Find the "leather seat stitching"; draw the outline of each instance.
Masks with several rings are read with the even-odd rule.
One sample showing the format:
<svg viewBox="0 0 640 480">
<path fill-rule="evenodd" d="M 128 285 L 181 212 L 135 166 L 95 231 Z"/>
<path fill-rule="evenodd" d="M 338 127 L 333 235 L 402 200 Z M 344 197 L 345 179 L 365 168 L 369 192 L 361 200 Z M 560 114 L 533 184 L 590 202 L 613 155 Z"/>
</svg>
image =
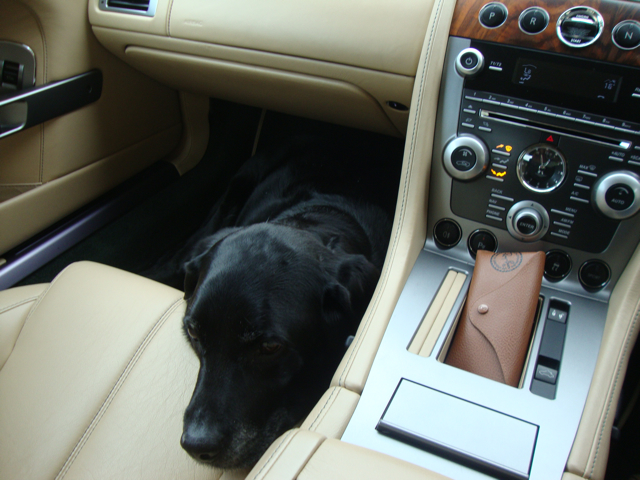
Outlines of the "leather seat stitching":
<svg viewBox="0 0 640 480">
<path fill-rule="evenodd" d="M 317 422 L 319 422 L 320 418 L 328 407 L 330 403 L 333 404 L 337 398 L 336 392 L 338 394 L 341 387 L 335 387 L 326 401 L 320 412 L 319 412 L 309 428 L 310 432 L 311 430 L 315 431 L 315 427 Z"/>
<path fill-rule="evenodd" d="M 68 471 L 102 418 L 108 409 L 113 400 L 118 393 L 134 367 L 152 340 L 160 329 L 171 315 L 179 306 L 183 304 L 184 300 L 180 297 L 166 310 L 142 341 L 115 383 L 110 392 L 82 435 L 55 479 L 58 480 L 64 478 Z"/>
<path fill-rule="evenodd" d="M 416 103 L 416 112 L 417 120 L 414 124 L 412 135 L 412 140 L 407 169 L 407 173 L 411 173 L 414 160 L 415 152 L 415 146 L 417 142 L 417 133 L 425 81 L 429 67 L 429 58 L 432 54 L 433 44 L 433 38 L 439 24 L 439 19 L 442 5 L 445 0 L 440 0 L 437 5 L 434 22 L 430 33 L 425 56 L 425 60 L 421 74 L 419 94 Z M 351 351 L 349 357 L 341 375 L 338 384 L 342 386 L 346 386 L 346 378 L 353 364 L 354 355 L 360 349 L 380 300 L 384 288 L 380 288 L 376 296 L 372 310 L 367 318 L 361 335 L 357 336 L 354 347 Z M 395 232 L 388 265 L 385 269 L 383 283 L 385 286 L 390 274 L 390 266 L 397 251 L 402 222 L 406 213 L 406 209 L 408 190 L 411 179 L 411 175 L 408 174 L 403 185 L 402 200 L 402 205 L 398 212 L 398 227 Z"/>
<path fill-rule="evenodd" d="M 290 430 L 282 439 L 279 444 L 269 457 L 261 468 L 253 478 L 256 479 L 260 476 L 264 469 L 269 465 L 276 454 L 280 451 L 282 447 L 289 444 L 291 438 L 298 432 L 295 430 Z"/>
<path fill-rule="evenodd" d="M 607 421 L 611 412 L 614 394 L 616 390 L 618 382 L 619 382 L 623 364 L 629 350 L 631 338 L 634 337 L 633 333 L 635 332 L 639 316 L 640 318 L 640 311 L 636 305 L 636 313 L 629 333 L 627 336 L 624 349 L 618 365 L 611 395 L 609 395 L 604 421 L 601 427 L 595 452 L 588 478 L 593 478 L 594 471 L 596 466 L 601 444 L 606 428 Z"/>
<path fill-rule="evenodd" d="M 36 295 L 22 300 L 15 303 L 4 308 L 0 310 L 0 315 L 1 315 L 11 310 L 31 302 L 33 302 L 38 299 L 40 295 Z"/>
</svg>

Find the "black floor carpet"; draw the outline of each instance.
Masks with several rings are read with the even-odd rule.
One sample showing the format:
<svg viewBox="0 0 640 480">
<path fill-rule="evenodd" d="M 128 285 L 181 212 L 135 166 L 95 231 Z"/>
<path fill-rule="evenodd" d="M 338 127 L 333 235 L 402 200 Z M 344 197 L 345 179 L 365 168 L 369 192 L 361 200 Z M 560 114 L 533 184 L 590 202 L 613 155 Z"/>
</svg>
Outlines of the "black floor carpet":
<svg viewBox="0 0 640 480">
<path fill-rule="evenodd" d="M 340 148 L 357 155 L 371 156 L 371 165 L 364 174 L 358 174 L 358 182 L 366 182 L 375 190 L 382 205 L 387 206 L 392 214 L 395 207 L 404 140 L 358 130 L 272 112 L 267 112 L 260 127 L 261 110 L 224 101 L 212 100 L 210 118 L 210 142 L 202 161 L 178 180 L 149 198 L 116 220 L 102 228 L 21 281 L 19 285 L 49 282 L 65 267 L 74 262 L 88 260 L 112 266 L 135 273 L 143 272 L 165 253 L 184 243 L 203 221 L 213 205 L 226 188 L 228 181 L 242 164 L 251 156 L 257 132 L 260 128 L 258 151 L 275 148 L 291 138 L 306 135 L 321 136 L 337 143 Z"/>
<path fill-rule="evenodd" d="M 201 223 L 209 211 L 211 206 L 224 190 L 228 181 L 243 162 L 250 158 L 261 113 L 260 109 L 219 101 L 212 101 L 210 117 L 210 138 L 207 150 L 199 164 L 175 182 L 146 200 L 118 219 L 102 228 L 21 281 L 19 285 L 49 282 L 66 266 L 76 261 L 89 260 L 137 273 L 148 267 L 166 251 L 186 240 Z"/>
</svg>

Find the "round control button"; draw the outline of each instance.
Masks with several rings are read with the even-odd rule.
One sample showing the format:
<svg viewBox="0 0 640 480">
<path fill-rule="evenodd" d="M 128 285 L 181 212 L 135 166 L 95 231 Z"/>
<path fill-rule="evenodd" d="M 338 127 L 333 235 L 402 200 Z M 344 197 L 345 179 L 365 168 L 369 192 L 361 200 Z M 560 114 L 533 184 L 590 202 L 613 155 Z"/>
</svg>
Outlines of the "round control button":
<svg viewBox="0 0 640 480">
<path fill-rule="evenodd" d="M 633 20 L 627 20 L 619 23 L 615 26 L 612 32 L 612 39 L 618 48 L 625 50 L 631 50 L 640 46 L 640 23 Z"/>
<path fill-rule="evenodd" d="M 556 30 L 558 38 L 567 46 L 575 48 L 582 48 L 592 44 L 599 38 L 602 33 L 604 25 L 604 21 L 600 13 L 595 9 L 588 7 L 581 6 L 579 7 L 574 7 L 566 11 L 558 18 Z"/>
<path fill-rule="evenodd" d="M 558 281 L 563 279 L 570 273 L 572 266 L 571 257 L 566 252 L 559 250 L 553 250 L 546 252 L 546 257 L 544 270 L 544 274 L 547 279 L 553 281 Z"/>
<path fill-rule="evenodd" d="M 526 200 L 518 202 L 511 207 L 507 213 L 506 222 L 507 229 L 511 235 L 518 240 L 525 242 L 533 242 L 542 238 L 547 232 L 549 228 L 549 216 L 545 208 L 540 204 L 536 202 Z"/>
<path fill-rule="evenodd" d="M 479 19 L 480 23 L 486 28 L 496 28 L 502 25 L 506 21 L 508 14 L 507 8 L 504 4 L 496 2 L 491 2 L 486 5 L 480 10 Z"/>
<path fill-rule="evenodd" d="M 456 70 L 462 77 L 469 77 L 477 74 L 484 68 L 484 56 L 480 51 L 474 48 L 466 48 L 461 51 L 456 58 L 455 63 Z"/>
<path fill-rule="evenodd" d="M 457 148 L 452 152 L 451 157 L 451 162 L 454 168 L 459 171 L 464 172 L 471 170 L 475 166 L 477 161 L 477 157 L 474 151 L 470 148 L 466 146 L 462 146 Z"/>
<path fill-rule="evenodd" d="M 581 266 L 578 274 L 580 282 L 585 289 L 591 291 L 599 290 L 606 286 L 610 279 L 611 272 L 607 264 L 599 260 L 589 260 Z"/>
<path fill-rule="evenodd" d="M 453 247 L 458 244 L 462 236 L 462 231 L 459 225 L 455 221 L 448 219 L 441 219 L 436 224 L 434 228 L 434 240 L 439 247 L 447 249 Z"/>
<path fill-rule="evenodd" d="M 622 220 L 630 217 L 636 214 L 640 209 L 640 176 L 630 171 L 623 170 L 610 172 L 601 177 L 594 186 L 592 196 L 592 201 L 596 208 L 603 214 L 611 219 Z"/>
<path fill-rule="evenodd" d="M 461 62 L 464 67 L 468 69 L 472 69 L 472 68 L 476 67 L 479 61 L 478 56 L 471 52 L 465 52 L 461 57 Z"/>
<path fill-rule="evenodd" d="M 485 171 L 490 157 L 488 149 L 482 140 L 472 135 L 462 134 L 448 143 L 443 152 L 443 162 L 445 169 L 450 176 L 458 180 L 464 181 L 473 179 Z"/>
<path fill-rule="evenodd" d="M 514 226 L 517 231 L 524 236 L 531 236 L 537 234 L 540 228 L 542 222 L 539 213 L 532 209 L 523 209 L 516 214 L 514 220 Z"/>
<path fill-rule="evenodd" d="M 633 190 L 628 185 L 622 184 L 616 184 L 610 187 L 609 187 L 605 194 L 605 200 L 608 206 L 615 210 L 620 211 L 625 210 L 633 204 L 635 197 Z"/>
<path fill-rule="evenodd" d="M 540 33 L 545 30 L 549 23 L 549 14 L 542 7 L 530 7 L 522 12 L 519 18 L 519 25 L 521 30 L 526 34 L 533 35 Z"/>
<path fill-rule="evenodd" d="M 475 258 L 478 250 L 485 250 L 495 252 L 497 248 L 497 239 L 490 231 L 486 230 L 476 230 L 469 236 L 468 243 L 468 248 L 471 255 Z"/>
</svg>

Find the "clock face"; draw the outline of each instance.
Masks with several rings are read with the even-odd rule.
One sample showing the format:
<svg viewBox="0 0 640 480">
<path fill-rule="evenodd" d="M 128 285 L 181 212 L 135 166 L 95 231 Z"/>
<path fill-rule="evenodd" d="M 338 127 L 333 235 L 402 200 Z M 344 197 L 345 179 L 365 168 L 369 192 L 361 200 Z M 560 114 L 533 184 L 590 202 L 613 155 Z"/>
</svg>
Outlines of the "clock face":
<svg viewBox="0 0 640 480">
<path fill-rule="evenodd" d="M 524 186 L 530 190 L 541 193 L 545 193 L 553 191 L 561 185 L 566 175 L 566 161 L 560 152 L 555 148 L 545 144 L 537 144 L 529 147 L 523 151 L 518 160 L 517 165 L 517 174 L 520 181 Z"/>
</svg>

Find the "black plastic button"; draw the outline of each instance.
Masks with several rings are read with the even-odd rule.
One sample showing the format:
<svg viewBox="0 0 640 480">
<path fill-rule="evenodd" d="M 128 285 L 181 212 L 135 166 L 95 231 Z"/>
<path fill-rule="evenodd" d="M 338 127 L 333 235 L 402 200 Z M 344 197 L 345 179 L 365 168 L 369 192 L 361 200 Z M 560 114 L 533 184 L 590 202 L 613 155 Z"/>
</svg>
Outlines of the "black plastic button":
<svg viewBox="0 0 640 480">
<path fill-rule="evenodd" d="M 442 219 L 435 224 L 434 231 L 434 238 L 438 246 L 445 248 L 451 248 L 458 244 L 462 236 L 462 231 L 459 225 L 455 221 L 448 219 Z"/>
<path fill-rule="evenodd" d="M 538 364 L 536 368 L 535 377 L 537 380 L 554 385 L 556 384 L 558 374 L 558 370 Z"/>
<path fill-rule="evenodd" d="M 516 230 L 523 235 L 530 235 L 535 233 L 538 229 L 538 219 L 531 214 L 526 213 L 518 217 L 515 226 Z"/>
<path fill-rule="evenodd" d="M 633 190 L 628 185 L 622 184 L 616 184 L 608 188 L 605 194 L 605 200 L 608 206 L 613 209 L 619 211 L 625 210 L 633 204 L 635 197 Z"/>
<path fill-rule="evenodd" d="M 508 13 L 507 7 L 501 3 L 494 2 L 486 5 L 481 9 L 479 16 L 480 23 L 487 28 L 495 28 L 501 26 L 506 20 Z"/>
<path fill-rule="evenodd" d="M 558 145 L 560 139 L 560 135 L 558 134 L 547 132 L 542 132 L 540 138 L 540 143 L 545 143 L 550 144 L 556 146 Z"/>
<path fill-rule="evenodd" d="M 478 250 L 484 250 L 488 251 L 495 252 L 497 248 L 497 240 L 494 235 L 490 232 L 486 230 L 477 230 L 471 234 L 468 240 L 468 247 L 471 254 L 475 259 Z"/>
<path fill-rule="evenodd" d="M 471 52 L 466 52 L 468 53 L 463 54 L 460 59 L 463 66 L 468 69 L 472 69 L 477 66 L 479 62 L 479 58 L 475 54 Z"/>
<path fill-rule="evenodd" d="M 607 264 L 599 260 L 589 260 L 582 265 L 578 274 L 580 282 L 586 290 L 593 291 L 602 289 L 609 282 L 611 273 Z"/>
<path fill-rule="evenodd" d="M 569 273 L 572 267 L 572 262 L 570 256 L 565 252 L 558 250 L 553 250 L 546 253 L 546 258 L 544 270 L 544 274 L 547 279 L 553 281 L 559 281 L 566 277 Z"/>
<path fill-rule="evenodd" d="M 466 146 L 462 146 L 457 148 L 452 152 L 451 157 L 451 163 L 455 169 L 462 172 L 471 170 L 476 164 L 477 160 L 476 154 L 472 148 Z"/>
<path fill-rule="evenodd" d="M 522 13 L 519 19 L 519 26 L 524 32 L 532 35 L 544 31 L 548 25 L 549 21 L 549 17 L 546 11 L 539 7 L 531 7 Z"/>
<path fill-rule="evenodd" d="M 553 321 L 547 320 L 545 326 L 539 350 L 539 356 L 544 357 L 555 362 L 559 362 L 561 361 L 566 329 L 566 324 Z"/>
<path fill-rule="evenodd" d="M 637 48 L 640 44 L 640 23 L 630 20 L 628 21 L 624 21 L 615 26 L 612 33 L 613 42 L 621 49 L 629 50 Z"/>
<path fill-rule="evenodd" d="M 569 305 L 565 302 L 553 299 L 550 303 L 547 314 L 547 319 L 555 321 L 562 323 L 566 323 L 568 318 L 569 310 Z"/>
</svg>

